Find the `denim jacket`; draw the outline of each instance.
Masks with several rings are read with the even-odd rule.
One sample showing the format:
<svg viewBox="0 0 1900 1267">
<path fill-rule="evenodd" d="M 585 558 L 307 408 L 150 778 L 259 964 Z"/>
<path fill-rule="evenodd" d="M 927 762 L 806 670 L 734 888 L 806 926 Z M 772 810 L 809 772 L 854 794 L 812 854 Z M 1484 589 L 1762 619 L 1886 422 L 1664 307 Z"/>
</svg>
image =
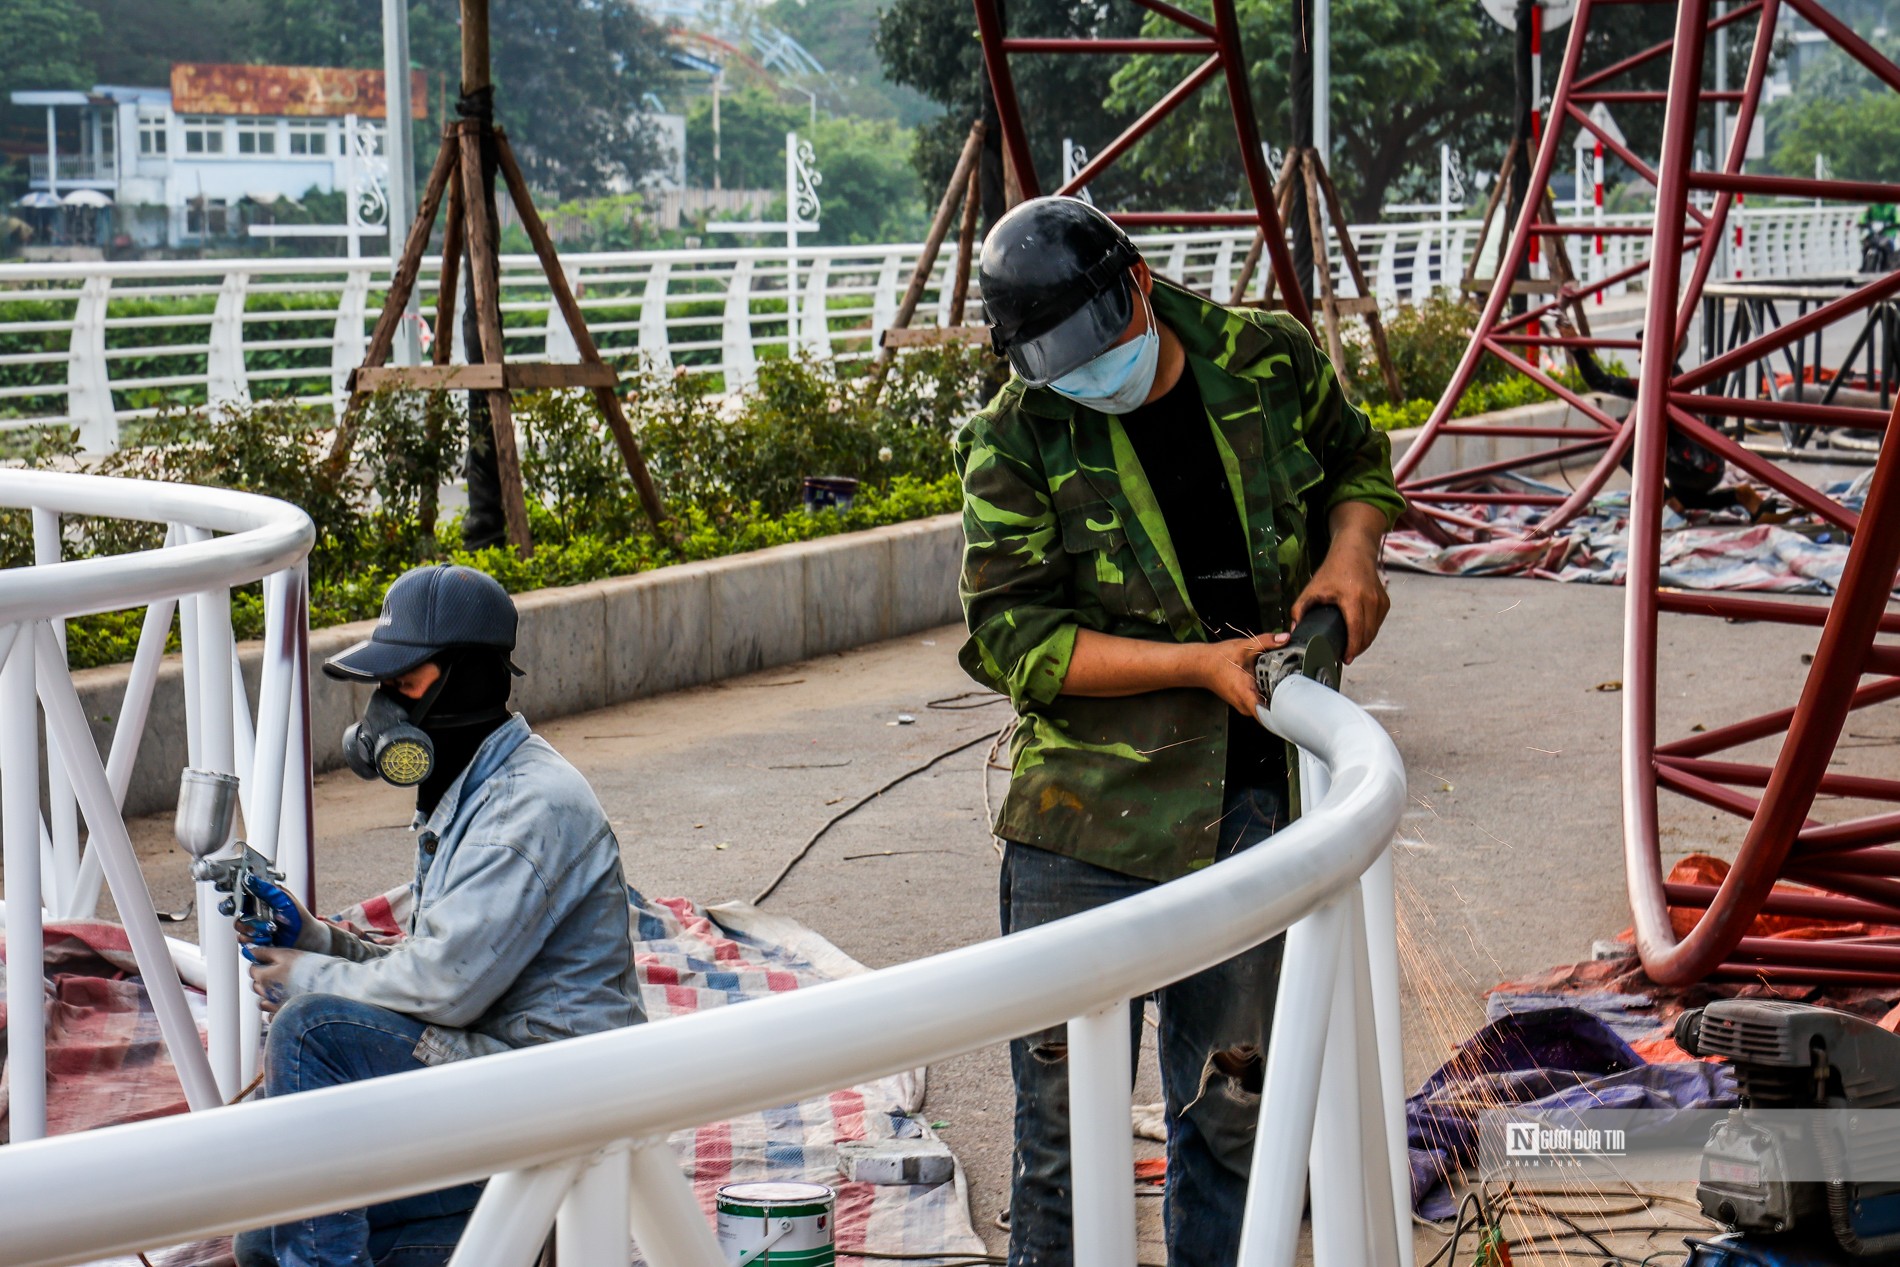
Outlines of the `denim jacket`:
<svg viewBox="0 0 1900 1267">
<path fill-rule="evenodd" d="M 420 829 L 411 921 L 405 939 L 392 945 L 371 944 L 329 923 L 305 930 L 289 974 L 289 997 L 312 992 L 338 995 L 415 1017 L 428 1025 L 414 1054 L 430 1065 L 631 1025 L 644 1019 L 635 978 L 627 892 L 617 843 L 605 814 L 584 777 L 516 714 L 487 739 Z"/>
</svg>

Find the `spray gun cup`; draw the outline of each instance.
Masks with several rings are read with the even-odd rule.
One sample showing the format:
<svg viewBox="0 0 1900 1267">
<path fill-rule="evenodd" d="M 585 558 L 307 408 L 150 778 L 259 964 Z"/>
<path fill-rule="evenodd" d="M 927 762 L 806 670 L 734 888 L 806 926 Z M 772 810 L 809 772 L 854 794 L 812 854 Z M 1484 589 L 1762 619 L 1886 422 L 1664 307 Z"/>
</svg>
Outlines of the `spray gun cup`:
<svg viewBox="0 0 1900 1267">
<path fill-rule="evenodd" d="M 239 779 L 235 775 L 187 767 L 182 773 L 174 827 L 175 836 L 181 847 L 195 859 L 202 860 L 224 848 L 231 841 L 238 796 Z"/>
</svg>

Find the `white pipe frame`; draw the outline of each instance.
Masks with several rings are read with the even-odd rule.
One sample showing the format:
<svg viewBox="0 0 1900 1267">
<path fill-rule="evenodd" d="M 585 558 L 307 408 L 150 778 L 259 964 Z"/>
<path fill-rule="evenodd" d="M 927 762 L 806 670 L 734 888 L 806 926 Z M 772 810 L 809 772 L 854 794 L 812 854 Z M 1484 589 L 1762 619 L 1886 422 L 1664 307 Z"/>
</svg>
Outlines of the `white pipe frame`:
<svg viewBox="0 0 1900 1267">
<path fill-rule="evenodd" d="M 44 921 L 96 918 L 102 887 L 109 886 L 189 1107 L 198 1110 L 221 1106 L 256 1066 L 257 1006 L 243 976 L 230 920 L 215 913 L 221 894 L 197 885 L 201 948 L 165 938 L 123 818 L 123 807 L 175 610 L 181 616 L 189 760 L 242 776 L 243 799 L 260 810 L 245 823 L 261 852 L 271 857 L 292 840 L 301 892 L 308 890 L 309 770 L 305 559 L 315 535 L 307 515 L 279 501 L 230 491 L 60 473 L 0 469 L 0 506 L 30 509 L 35 529 L 35 566 L 0 571 L 0 836 L 4 847 L 5 936 L 17 983 L 32 980 Z M 67 665 L 63 623 L 69 617 L 142 606 L 147 610 L 108 752 L 103 759 Z M 7 1012 L 9 1126 L 15 1142 L 39 1137 L 46 1131 L 45 1032 L 40 1009 L 16 1005 Z M 235 715 L 237 663 L 230 625 L 230 590 L 263 580 L 267 621 L 257 753 L 240 768 L 238 744 L 251 719 Z M 169 525 L 160 549 L 61 562 L 61 519 L 71 515 L 143 520 Z M 208 991 L 210 1051 L 201 1041 L 185 993 L 186 984 Z M 48 816 L 42 818 L 38 757 L 41 713 L 45 714 Z"/>
<path fill-rule="evenodd" d="M 1380 1056 L 1399 1049 L 1390 884 L 1378 874 L 1405 803 L 1405 772 L 1391 740 L 1365 712 L 1324 686 L 1301 678 L 1281 684 L 1260 721 L 1303 749 L 1308 812 L 1269 842 L 1194 874 L 1101 909 L 926 959 L 729 1008 L 326 1090 L 0 1149 L 0 1266 L 50 1267 L 368 1204 L 470 1181 L 491 1180 L 454 1261 L 456 1267 L 527 1264 L 557 1221 L 578 1243 L 561 1262 L 616 1260 L 625 1226 L 650 1260 L 674 1267 L 722 1267 L 724 1260 L 666 1139 L 671 1132 L 829 1092 L 1068 1022 L 1071 1036 L 1076 1232 L 1090 1267 L 1132 1267 L 1135 1260 L 1128 1166 L 1127 1002 L 1289 930 L 1240 1257 L 1250 1267 L 1292 1264 L 1303 1188 L 1310 1168 L 1320 1267 L 1409 1262 L 1411 1237 L 1395 1175 L 1404 1158 L 1395 1067 Z M 256 1139 L 363 1138 L 383 1141 L 342 1167 L 322 1148 L 288 1150 L 265 1169 L 255 1164 Z M 81 1221 L 70 1218 L 70 1194 L 83 1186 L 115 1195 Z"/>
</svg>

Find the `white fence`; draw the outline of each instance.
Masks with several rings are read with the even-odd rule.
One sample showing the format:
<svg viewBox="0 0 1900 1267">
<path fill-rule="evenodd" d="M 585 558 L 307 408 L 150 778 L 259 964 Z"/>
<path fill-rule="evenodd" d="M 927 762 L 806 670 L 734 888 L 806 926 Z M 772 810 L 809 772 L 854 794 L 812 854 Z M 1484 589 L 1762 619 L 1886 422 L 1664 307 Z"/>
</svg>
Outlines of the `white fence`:
<svg viewBox="0 0 1900 1267">
<path fill-rule="evenodd" d="M 201 879 L 196 886 L 199 948 L 165 938 L 121 813 L 175 611 L 181 628 L 189 764 L 198 769 L 238 776 L 244 839 L 262 856 L 276 860 L 291 888 L 308 897 L 312 807 L 308 718 L 306 557 L 315 535 L 307 515 L 279 501 L 221 490 L 88 476 L 0 470 L 0 506 L 31 510 L 36 563 L 0 571 L 0 836 L 4 850 L 4 931 L 14 1004 L 5 1013 L 10 1154 L 44 1134 L 46 1125 L 45 1012 L 34 1004 L 43 921 L 97 919 L 102 887 L 108 885 L 191 1108 L 219 1106 L 254 1074 L 262 1018 L 241 967 L 231 917 L 218 913 L 221 894 Z M 64 622 L 70 616 L 145 607 L 141 636 L 104 760 L 67 667 Z M 109 516 L 167 525 L 163 547 L 143 552 L 61 562 L 61 517 Z M 231 588 L 263 579 L 266 624 L 263 674 L 254 718 L 236 658 L 231 618 Z M 209 1050 L 202 1044 L 184 992 L 187 983 L 206 992 Z M 43 712 L 47 763 L 44 795 L 39 764 Z M 0 1218 L 0 1258 L 12 1237 Z"/>
<path fill-rule="evenodd" d="M 77 427 L 83 448 L 101 452 L 117 446 L 122 423 L 152 414 L 166 402 L 229 401 L 284 393 L 312 403 L 341 400 L 347 375 L 361 360 L 390 272 L 386 261 L 250 260 L 0 266 L 0 429 L 56 423 Z M 893 320 L 920 247 L 894 245 L 804 250 L 740 249 L 569 255 L 563 259 L 597 341 L 610 361 L 723 374 L 731 385 L 750 381 L 762 359 L 793 353 L 845 357 L 865 356 Z M 1479 273 L 1489 273 L 1501 225 L 1480 245 L 1477 221 L 1381 223 L 1351 229 L 1375 293 L 1389 305 L 1458 286 L 1469 253 L 1480 250 Z M 1751 209 L 1743 212 L 1745 270 L 1750 277 L 1792 277 L 1851 272 L 1858 264 L 1857 207 Z M 519 358 L 575 361 L 577 354 L 532 256 L 503 259 L 502 297 L 509 352 Z M 1250 238 L 1243 232 L 1149 236 L 1138 240 L 1161 272 L 1224 300 L 1230 295 Z M 954 251 L 939 259 L 916 321 L 931 326 L 949 318 Z M 1599 266 L 1612 274 L 1647 255 L 1647 238 L 1611 235 Z M 1590 237 L 1571 237 L 1572 261 L 1585 279 L 1601 275 Z M 1332 264 L 1340 294 L 1358 293 L 1335 250 Z M 421 283 L 423 312 L 432 312 L 435 282 L 427 269 Z M 1648 223 L 1639 217 L 1610 217 L 1613 227 Z M 1266 270 L 1258 270 L 1250 293 L 1259 293 Z"/>
<path fill-rule="evenodd" d="M 1317 682 L 1297 677 L 1278 686 L 1259 720 L 1299 748 L 1307 813 L 1268 843 L 1145 894 L 1039 928 L 812 989 L 638 1027 L 339 1088 L 0 1147 L 0 1265 L 73 1264 L 486 1178 L 491 1180 L 452 1263 L 527 1267 L 558 1219 L 561 1267 L 625 1267 L 630 1239 L 664 1267 L 726 1267 L 666 1135 L 919 1066 L 1068 1021 L 1077 1261 L 1099 1267 L 1135 1265 L 1127 1001 L 1288 931 L 1242 1235 L 1242 1264 L 1287 1267 L 1294 1261 L 1309 1173 L 1315 1258 L 1324 1267 L 1412 1263 L 1398 1023 L 1398 955 L 1389 846 L 1406 799 L 1404 770 L 1391 740 L 1364 711 Z M 228 586 L 262 575 L 276 578 L 278 657 L 297 654 L 295 590 L 309 522 L 279 503 L 238 494 L 68 476 L 0 474 L 0 505 L 136 516 L 235 535 L 164 549 L 166 568 L 138 555 L 0 572 L 0 637 L 12 643 L 0 700 L 9 948 L 39 945 L 39 783 L 32 761 L 33 673 L 90 827 L 162 1016 L 177 990 L 141 880 L 48 623 L 84 611 L 151 603 L 169 625 L 168 597 L 194 594 L 201 735 L 192 760 L 222 761 L 208 736 L 245 712 L 217 694 L 230 644 L 213 611 Z M 268 799 L 298 771 L 277 740 L 297 733 L 291 672 L 265 690 L 254 758 L 227 767 L 256 772 L 245 808 L 254 845 L 261 825 L 292 820 L 277 839 L 290 848 L 309 822 Z M 36 1048 L 16 1004 L 9 1043 L 15 1140 Z M 260 1165 L 260 1141 L 375 1138 L 379 1146 L 344 1159 L 321 1146 L 277 1149 Z M 187 1077 L 204 1054 L 191 1040 L 170 1044 Z M 10 954 L 17 1001 L 32 955 Z M 233 934 L 222 924 L 206 935 L 228 952 Z"/>
</svg>

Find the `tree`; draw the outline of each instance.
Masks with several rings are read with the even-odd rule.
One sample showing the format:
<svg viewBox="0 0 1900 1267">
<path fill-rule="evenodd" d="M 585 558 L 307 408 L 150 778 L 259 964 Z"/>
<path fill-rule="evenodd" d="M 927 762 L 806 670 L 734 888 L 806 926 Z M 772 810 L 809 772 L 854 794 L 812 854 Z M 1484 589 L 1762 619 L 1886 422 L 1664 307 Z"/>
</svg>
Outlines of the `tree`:
<svg viewBox="0 0 1900 1267">
<path fill-rule="evenodd" d="M 87 43 L 97 82 L 123 85 L 165 87 L 169 82 L 172 62 L 225 62 L 246 60 L 250 54 L 252 32 L 262 7 L 261 0 L 77 0 L 98 19 L 97 32 Z"/>
<path fill-rule="evenodd" d="M 669 87 L 673 72 L 664 57 L 664 33 L 629 0 L 516 0 L 493 9 L 491 51 L 498 120 L 507 126 L 526 175 L 536 185 L 562 199 L 606 192 L 618 183 L 638 184 L 665 162 L 661 141 L 648 119 L 648 96 Z M 263 4 L 253 50 L 259 60 L 296 64 L 372 67 L 382 66 L 380 0 L 258 0 Z M 457 0 L 410 0 L 412 60 L 456 86 L 460 83 L 459 6 Z"/>
<path fill-rule="evenodd" d="M 805 102 L 793 106 L 754 84 L 722 95 L 720 102 L 719 184 L 726 189 L 778 189 L 784 184 L 785 132 L 803 127 L 809 114 Z M 713 184 L 713 154 L 712 99 L 708 95 L 695 101 L 689 111 L 687 129 L 687 176 L 689 185 L 709 187 Z"/>
<path fill-rule="evenodd" d="M 1837 48 L 1829 47 L 1796 69 L 1792 93 L 1764 108 L 1765 130 L 1771 164 L 1777 172 L 1797 176 L 1812 176 L 1817 156 L 1824 159 L 1832 175 L 1844 179 L 1890 181 L 1900 172 L 1900 96 Z M 1874 40 L 1889 59 L 1900 53 L 1900 39 L 1888 36 Z"/>
<path fill-rule="evenodd" d="M 889 120 L 872 121 L 847 116 L 822 119 L 810 131 L 816 165 L 823 179 L 818 191 L 822 205 L 818 241 L 828 244 L 852 245 L 919 240 L 929 223 L 923 186 L 909 160 L 911 133 Z"/>
<path fill-rule="evenodd" d="M 1461 153 L 1468 171 L 1496 170 L 1508 141 L 1514 92 L 1513 38 L 1485 17 L 1478 0 L 1332 0 L 1332 109 L 1334 176 L 1353 220 L 1376 219 L 1385 203 L 1437 191 L 1438 145 L 1448 143 Z M 1011 58 L 1033 154 L 1046 187 L 1060 170 L 1060 139 L 1067 134 L 1093 153 L 1177 83 L 1194 65 L 1192 57 Z M 1090 191 L 1105 205 L 1132 209 L 1237 207 L 1246 204 L 1229 104 L 1220 81 L 1210 83 L 1118 162 Z M 896 0 L 879 23 L 878 48 L 890 75 L 947 106 L 946 119 L 921 131 L 919 162 L 928 182 L 939 188 L 977 105 L 979 49 L 967 0 Z M 1262 139 L 1283 146 L 1291 134 L 1288 88 L 1294 0 L 1238 0 L 1237 12 Z M 1007 20 L 1010 35 L 1182 35 L 1181 29 L 1125 0 L 1073 6 L 1057 0 L 1012 0 Z M 1673 14 L 1664 6 L 1599 8 L 1585 65 L 1599 67 L 1669 37 Z M 1639 153 L 1652 148 L 1661 123 L 1634 109 L 1618 119 Z M 1661 87 L 1668 63 L 1661 58 L 1625 81 L 1635 87 Z M 1546 89 L 1553 79 L 1562 33 L 1546 43 Z M 1211 10 L 1205 0 L 1182 0 L 1182 6 L 1205 17 Z"/>
<path fill-rule="evenodd" d="M 946 114 L 918 128 L 913 161 L 928 191 L 942 192 L 966 135 L 982 106 L 981 50 L 970 0 L 896 0 L 879 18 L 876 47 L 888 76 L 945 107 Z M 1126 110 L 1104 106 L 1109 80 L 1121 58 L 1065 55 L 1011 59 L 1032 157 L 1046 184 L 1061 171 L 1061 140 L 1084 125 L 1114 134 L 1131 116 Z M 1082 5 L 1062 0 L 1009 0 L 1005 17 L 1009 35 L 1029 37 L 1133 36 L 1140 27 L 1142 10 L 1124 0 Z"/>
<path fill-rule="evenodd" d="M 7 35 L 0 43 L 0 94 L 23 89 L 87 89 L 94 83 L 91 48 L 100 33 L 97 18 L 70 0 L 0 0 L 0 27 Z"/>
</svg>

